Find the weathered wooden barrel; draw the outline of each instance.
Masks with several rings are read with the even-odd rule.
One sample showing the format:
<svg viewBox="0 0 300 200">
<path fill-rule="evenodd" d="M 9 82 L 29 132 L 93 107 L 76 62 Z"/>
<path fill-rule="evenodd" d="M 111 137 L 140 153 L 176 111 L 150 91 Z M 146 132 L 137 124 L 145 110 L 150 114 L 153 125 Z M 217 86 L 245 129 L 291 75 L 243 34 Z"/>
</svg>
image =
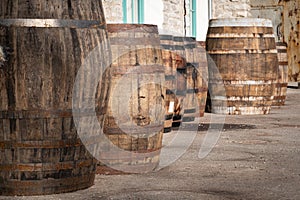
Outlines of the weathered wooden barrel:
<svg viewBox="0 0 300 200">
<path fill-rule="evenodd" d="M 170 132 L 171 131 L 173 118 L 174 108 L 176 88 L 176 66 L 174 62 L 173 63 L 175 54 L 174 53 L 173 36 L 171 35 L 160 35 L 160 40 L 162 51 L 162 55 L 163 63 L 165 71 L 165 86 L 166 90 L 165 105 L 165 109 L 166 113 L 165 116 L 164 129 L 164 133 Z"/>
<path fill-rule="evenodd" d="M 218 72 L 209 69 L 209 82 L 212 88 L 210 93 L 213 106 L 212 113 L 235 114 L 268 114 L 274 97 L 273 94 L 277 78 L 278 64 L 276 45 L 271 21 L 266 19 L 248 18 L 234 18 L 232 19 L 220 19 L 210 20 L 209 28 L 207 36 L 207 51 L 217 67 Z M 219 93 L 223 82 L 226 94 Z M 222 81 L 216 79 L 218 73 L 221 75 Z M 212 62 L 208 65 L 211 66 Z"/>
<path fill-rule="evenodd" d="M 186 91 L 187 87 L 186 82 L 186 65 L 187 67 L 186 59 L 186 55 L 184 47 L 184 37 L 178 36 L 174 36 L 173 39 L 174 51 L 173 62 L 177 70 L 176 75 L 176 96 L 174 110 L 174 114 L 173 118 L 172 127 L 179 127 L 181 124 L 184 112 L 183 104 L 186 96 Z"/>
<path fill-rule="evenodd" d="M 156 25 L 134 24 L 108 24 L 107 27 L 112 51 L 111 94 L 109 98 L 108 113 L 104 125 L 104 133 L 114 145 L 126 152 L 111 152 L 109 149 L 105 152 L 106 157 L 102 159 L 98 166 L 97 172 L 101 174 L 107 174 L 127 172 L 132 173 L 145 173 L 154 170 L 157 166 L 159 162 L 159 158 L 162 141 L 165 107 L 164 97 L 166 96 L 164 87 L 165 77 L 158 29 Z M 137 153 L 137 156 L 125 156 L 127 151 Z M 151 154 L 145 157 L 144 153 Z"/>
<path fill-rule="evenodd" d="M 48 2 L 44 1 L 14 1 L 2 0 L 0 4 L 0 44 L 3 48 L 5 57 L 3 64 L 0 68 L 0 172 L 0 195 L 42 195 L 74 191 L 92 186 L 94 181 L 96 166 L 96 161 L 82 143 L 78 135 L 74 124 L 72 112 L 72 92 L 77 72 L 90 52 L 98 50 L 98 58 L 104 65 L 98 65 L 98 69 L 104 69 L 105 63 L 109 63 L 109 56 L 108 46 L 102 5 L 101 1 L 80 0 L 71 2 L 63 1 Z M 96 110 L 100 110 L 104 113 L 97 113 L 100 124 L 105 111 L 96 105 Z M 100 93 L 96 93 L 95 98 L 99 104 L 106 102 L 100 98 Z"/>
<path fill-rule="evenodd" d="M 278 53 L 278 73 L 277 82 L 275 88 L 274 95 L 274 99 L 272 105 L 272 106 L 277 107 L 283 106 L 285 103 L 287 90 L 288 80 L 288 65 L 287 48 L 287 44 L 283 42 L 278 42 L 277 41 L 276 46 Z"/>
</svg>

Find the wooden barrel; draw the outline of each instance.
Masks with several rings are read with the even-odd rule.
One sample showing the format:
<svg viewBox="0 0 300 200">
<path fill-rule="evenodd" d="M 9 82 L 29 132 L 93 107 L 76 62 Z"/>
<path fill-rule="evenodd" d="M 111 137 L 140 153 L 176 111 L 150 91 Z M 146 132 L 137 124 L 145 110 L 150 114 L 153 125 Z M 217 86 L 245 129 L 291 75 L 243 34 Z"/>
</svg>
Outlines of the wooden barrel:
<svg viewBox="0 0 300 200">
<path fill-rule="evenodd" d="M 174 114 L 173 118 L 172 127 L 179 127 L 181 124 L 184 112 L 183 104 L 186 96 L 186 91 L 187 87 L 186 82 L 186 65 L 187 67 L 186 59 L 186 55 L 184 47 L 184 37 L 178 36 L 174 36 L 173 39 L 174 51 L 173 62 L 177 70 L 176 75 L 176 96 L 174 110 Z"/>
<path fill-rule="evenodd" d="M 282 42 L 278 42 L 277 41 L 276 46 L 278 53 L 278 73 L 277 82 L 275 88 L 274 95 L 274 99 L 272 103 L 272 106 L 275 107 L 279 107 L 284 105 L 285 103 L 287 90 L 288 80 L 288 64 L 287 51 L 287 47 L 286 43 Z"/>
<path fill-rule="evenodd" d="M 48 2 L 44 1 L 13 1 L 3 0 L 0 4 L 0 44 L 3 48 L 5 57 L 3 64 L 0 68 L 0 180 L 0 195 L 41 195 L 74 191 L 92 186 L 94 182 L 96 161 L 81 142 L 74 124 L 72 112 L 72 92 L 77 71 L 91 51 L 99 50 L 98 58 L 104 63 L 109 63 L 110 55 L 101 49 L 108 49 L 104 15 L 101 1 L 80 0 L 69 3 L 65 1 Z M 105 112 L 97 105 L 96 109 L 104 113 L 97 113 L 100 121 Z M 104 99 L 100 99 L 100 92 L 94 98 L 100 103 L 105 103 Z M 105 64 L 97 66 L 104 70 Z"/>
<path fill-rule="evenodd" d="M 164 129 L 164 133 L 170 132 L 172 127 L 173 116 L 174 110 L 175 97 L 176 89 L 176 66 L 173 60 L 174 55 L 173 36 L 171 35 L 160 35 L 160 40 L 162 51 L 162 55 L 165 72 L 165 84 L 166 90 L 165 105 L 165 109 L 166 113 L 165 116 Z"/>
<path fill-rule="evenodd" d="M 210 21 L 207 37 L 207 50 L 212 60 L 216 65 L 218 70 L 209 69 L 209 82 L 211 89 L 210 93 L 213 106 L 211 111 L 215 113 L 236 114 L 268 114 L 274 97 L 273 94 L 277 77 L 278 65 L 276 45 L 271 22 L 270 20 L 253 18 L 235 18 L 233 19 L 216 19 Z M 222 94 L 221 86 L 224 84 L 226 94 Z M 220 73 L 222 80 L 215 79 Z M 209 63 L 210 68 L 213 63 Z"/>
<path fill-rule="evenodd" d="M 151 171 L 155 169 L 159 162 L 159 156 L 162 143 L 162 139 L 165 110 L 164 98 L 166 95 L 163 86 L 165 79 L 160 41 L 158 33 L 158 29 L 156 25 L 133 24 L 108 24 L 107 26 L 112 52 L 111 91 L 109 99 L 108 112 L 104 125 L 104 133 L 115 146 L 125 151 L 137 153 L 137 156 L 127 156 L 121 152 L 112 152 L 108 149 L 105 153 L 106 157 L 102 159 L 98 166 L 97 172 L 101 174 L 108 174 L 121 172 L 139 173 L 143 173 Z M 144 153 L 149 153 L 149 155 L 145 157 Z"/>
</svg>

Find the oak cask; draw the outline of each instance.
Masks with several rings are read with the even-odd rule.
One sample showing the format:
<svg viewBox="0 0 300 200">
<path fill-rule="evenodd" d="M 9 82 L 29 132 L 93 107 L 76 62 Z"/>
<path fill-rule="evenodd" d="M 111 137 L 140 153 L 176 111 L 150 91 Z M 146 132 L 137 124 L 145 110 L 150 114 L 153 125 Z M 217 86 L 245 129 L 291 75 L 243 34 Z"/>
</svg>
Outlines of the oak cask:
<svg viewBox="0 0 300 200">
<path fill-rule="evenodd" d="M 5 58 L 3 63 L 0 67 L 0 195 L 42 195 L 74 191 L 92 186 L 94 182 L 96 166 L 96 161 L 81 141 L 76 129 L 72 112 L 73 88 L 78 70 L 92 51 L 98 51 L 98 58 L 94 61 L 98 63 L 94 66 L 99 74 L 103 72 L 110 59 L 109 47 L 105 25 L 104 14 L 101 1 L 80 0 L 76 1 L 42 1 L 38 0 L 24 1 L 17 1 L 1 0 L 0 5 L 0 45 L 3 49 Z M 97 116 L 101 124 L 105 113 L 105 96 L 107 89 L 99 87 L 95 95 Z M 85 77 L 83 81 L 88 81 L 89 77 Z M 77 94 L 81 95 L 83 91 L 79 90 Z"/>
<path fill-rule="evenodd" d="M 234 18 L 232 19 L 215 19 L 210 21 L 207 37 L 207 49 L 212 61 L 216 64 L 218 71 L 214 70 L 209 70 L 209 81 L 211 88 L 210 94 L 213 106 L 212 113 L 235 114 L 269 114 L 274 96 L 274 90 L 278 73 L 278 63 L 276 46 L 271 21 L 266 19 L 248 18 Z M 224 85 L 226 93 L 225 95 L 220 93 L 220 86 Z M 218 73 L 221 75 L 222 81 L 216 80 Z"/>
</svg>

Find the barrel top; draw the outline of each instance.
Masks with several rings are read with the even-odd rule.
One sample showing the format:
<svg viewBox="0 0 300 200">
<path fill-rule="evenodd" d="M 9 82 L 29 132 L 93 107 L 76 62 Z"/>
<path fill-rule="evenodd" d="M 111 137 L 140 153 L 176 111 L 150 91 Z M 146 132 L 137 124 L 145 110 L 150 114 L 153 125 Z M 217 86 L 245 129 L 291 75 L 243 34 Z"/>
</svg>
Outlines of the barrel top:
<svg viewBox="0 0 300 200">
<path fill-rule="evenodd" d="M 211 19 L 209 23 L 209 26 L 212 27 L 226 27 L 224 26 L 235 27 L 272 27 L 272 23 L 271 20 L 267 19 L 259 18 L 222 18 L 220 19 Z"/>
<path fill-rule="evenodd" d="M 91 28 L 95 27 L 99 28 L 100 27 L 104 28 L 105 27 L 105 23 L 101 23 L 100 21 L 94 20 L 80 20 L 50 19 L 0 19 L 0 25 L 4 26 L 13 27 L 25 27 L 54 28 L 60 27 L 77 28 Z"/>
<path fill-rule="evenodd" d="M 107 30 L 109 33 L 126 32 L 144 32 L 158 34 L 158 29 L 157 25 L 147 24 L 107 24 Z"/>
</svg>

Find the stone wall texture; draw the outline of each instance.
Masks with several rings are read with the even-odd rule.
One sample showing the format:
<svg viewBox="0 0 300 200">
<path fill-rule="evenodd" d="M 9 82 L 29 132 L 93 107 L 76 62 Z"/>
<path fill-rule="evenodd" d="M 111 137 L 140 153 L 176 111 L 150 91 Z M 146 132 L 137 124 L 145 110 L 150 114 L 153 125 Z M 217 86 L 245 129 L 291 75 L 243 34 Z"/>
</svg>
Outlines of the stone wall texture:
<svg viewBox="0 0 300 200">
<path fill-rule="evenodd" d="M 212 0 L 212 18 L 226 18 L 245 17 L 251 17 L 250 10 L 251 10 L 250 1 L 251 0 Z"/>
<path fill-rule="evenodd" d="M 184 21 L 185 13 L 184 4 L 184 0 L 163 0 L 163 6 L 164 4 L 163 12 L 164 14 L 163 31 L 166 34 L 171 34 L 176 35 L 183 36 L 185 31 L 184 30 L 184 25 L 185 25 Z"/>
<path fill-rule="evenodd" d="M 105 14 L 106 22 L 109 23 L 123 23 L 123 13 L 122 0 L 102 0 L 103 5 Z"/>
</svg>

